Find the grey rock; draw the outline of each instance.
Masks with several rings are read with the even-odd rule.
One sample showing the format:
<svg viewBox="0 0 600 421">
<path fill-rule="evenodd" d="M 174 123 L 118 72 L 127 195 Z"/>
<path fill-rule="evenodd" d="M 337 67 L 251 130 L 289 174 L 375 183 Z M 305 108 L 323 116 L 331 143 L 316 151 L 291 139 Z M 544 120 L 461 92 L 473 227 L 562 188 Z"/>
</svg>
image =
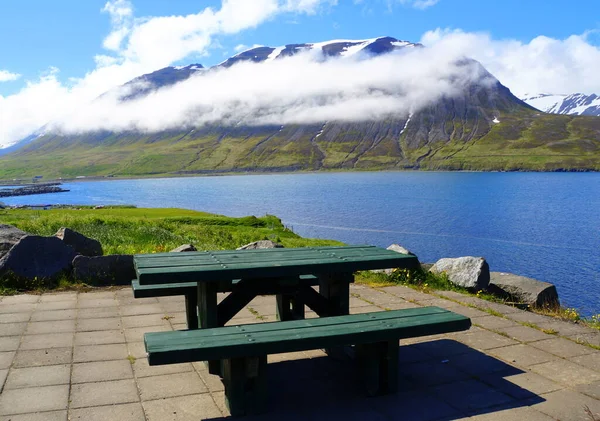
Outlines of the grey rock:
<svg viewBox="0 0 600 421">
<path fill-rule="evenodd" d="M 493 293 L 517 302 L 526 304 L 538 307 L 559 305 L 559 298 L 556 288 L 553 284 L 526 277 L 508 273 L 498 272 L 491 272 L 490 277 L 489 291 Z"/>
<path fill-rule="evenodd" d="M 274 242 L 270 240 L 261 240 L 259 241 L 253 242 L 237 248 L 236 250 L 261 249 L 278 248 L 284 248 L 281 244 Z"/>
<path fill-rule="evenodd" d="M 13 226 L 4 224 L 0 224 L 0 258 L 6 254 L 21 238 L 27 235 L 27 233 Z"/>
<path fill-rule="evenodd" d="M 74 249 L 55 237 L 46 237 L 30 235 L 26 235 L 19 240 L 0 260 L 0 273 L 11 272 L 19 279 L 25 280 L 44 279 L 54 279 L 62 273 L 71 269 L 71 263 L 76 255 Z"/>
<path fill-rule="evenodd" d="M 416 256 L 416 255 L 407 249 L 402 246 L 398 244 L 394 243 L 387 247 L 387 250 L 389 250 L 402 254 L 407 255 L 411 255 Z M 372 270 L 373 273 L 383 273 L 387 275 L 391 275 L 393 272 L 394 268 L 389 268 L 387 269 L 380 269 Z"/>
<path fill-rule="evenodd" d="M 439 260 L 430 268 L 430 272 L 437 274 L 446 273 L 450 282 L 456 285 L 466 288 L 476 290 L 486 290 L 490 280 L 490 275 L 489 266 L 485 259 L 481 257 L 466 256 L 457 258 L 443 258 Z"/>
<path fill-rule="evenodd" d="M 73 275 L 76 280 L 84 281 L 94 285 L 129 285 L 132 280 L 136 278 L 132 255 L 113 255 L 90 257 L 79 255 L 73 259 Z"/>
<path fill-rule="evenodd" d="M 102 247 L 100 242 L 94 239 L 85 236 L 79 232 L 63 227 L 56 232 L 55 236 L 71 247 L 79 254 L 86 256 L 102 256 L 103 252 Z"/>
<path fill-rule="evenodd" d="M 191 244 L 184 244 L 170 251 L 171 252 L 188 252 L 197 251 L 197 249 Z"/>
</svg>

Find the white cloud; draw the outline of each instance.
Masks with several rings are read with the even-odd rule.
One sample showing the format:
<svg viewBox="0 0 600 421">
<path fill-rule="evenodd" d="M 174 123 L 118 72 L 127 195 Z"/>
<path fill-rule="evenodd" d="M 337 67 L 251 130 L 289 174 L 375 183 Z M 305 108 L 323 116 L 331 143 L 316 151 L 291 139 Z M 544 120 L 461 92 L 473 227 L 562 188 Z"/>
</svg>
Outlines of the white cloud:
<svg viewBox="0 0 600 421">
<path fill-rule="evenodd" d="M 204 55 L 216 44 L 215 36 L 232 34 L 255 27 L 280 14 L 316 13 L 321 6 L 335 5 L 338 0 L 222 0 L 220 9 L 206 8 L 197 13 L 184 16 L 145 17 L 135 18 L 132 3 L 127 0 L 109 0 L 101 10 L 110 16 L 112 28 L 102 44 L 109 54 L 99 54 L 94 57 L 97 67 L 79 79 L 70 79 L 68 84 L 62 85 L 55 74 L 42 77 L 36 81 L 31 81 L 18 93 L 4 97 L 0 96 L 0 148 L 9 146 L 51 120 L 67 115 L 113 87 L 120 85 L 137 76 L 168 66 L 193 54 Z M 13 80 L 14 74 L 0 70 L 0 82 L 4 79 Z"/>
<path fill-rule="evenodd" d="M 478 60 L 495 76 L 518 96 L 528 93 L 574 93 L 579 92 L 600 94 L 600 48 L 588 42 L 588 34 L 574 35 L 562 40 L 543 36 L 539 36 L 528 42 L 512 40 L 495 40 L 487 33 L 470 33 L 457 30 L 438 29 L 427 32 L 420 41 L 427 46 L 438 46 Z"/>
<path fill-rule="evenodd" d="M 19 74 L 10 72 L 6 70 L 0 70 L 0 82 L 5 82 L 14 81 L 20 78 L 22 76 Z"/>
<path fill-rule="evenodd" d="M 403 5 L 403 6 L 412 7 L 416 9 L 424 10 L 437 4 L 441 0 L 387 0 L 388 6 L 388 10 L 392 9 L 394 3 L 399 3 Z"/>
<path fill-rule="evenodd" d="M 55 123 L 53 128 L 64 133 L 78 133 L 97 130 L 124 130 L 155 131 L 191 127 L 214 123 L 237 124 L 271 124 L 314 123 L 330 120 L 347 121 L 361 121 L 393 116 L 404 116 L 445 96 L 451 96 L 461 92 L 465 84 L 481 78 L 480 67 L 457 63 L 457 56 L 436 48 L 428 49 L 412 49 L 408 52 L 385 55 L 366 60 L 347 58 L 324 60 L 312 51 L 289 58 L 261 63 L 240 63 L 230 68 L 202 73 L 176 85 L 158 90 L 144 98 L 132 101 L 118 102 L 121 92 L 114 92 L 84 107 L 68 118 Z"/>
</svg>

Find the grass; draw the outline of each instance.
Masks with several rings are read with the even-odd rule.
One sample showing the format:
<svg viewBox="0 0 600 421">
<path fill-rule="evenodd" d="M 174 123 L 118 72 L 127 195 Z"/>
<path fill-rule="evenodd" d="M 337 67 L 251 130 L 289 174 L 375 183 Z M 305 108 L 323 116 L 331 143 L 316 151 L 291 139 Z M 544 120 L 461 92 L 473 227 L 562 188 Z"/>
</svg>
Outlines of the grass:
<svg viewBox="0 0 600 421">
<path fill-rule="evenodd" d="M 303 238 L 284 226 L 279 218 L 269 215 L 259 217 L 249 216 L 237 218 L 181 209 L 155 209 L 118 206 L 99 209 L 88 207 L 68 207 L 43 211 L 19 209 L 10 209 L 0 210 L 0 217 L 3 223 L 13 225 L 22 230 L 36 235 L 53 236 L 60 227 L 68 227 L 100 242 L 105 254 L 134 254 L 164 252 L 171 250 L 183 244 L 192 244 L 199 250 L 215 250 L 234 249 L 248 243 L 266 239 L 276 241 L 287 247 L 295 247 L 343 245 L 337 241 Z M 8 274 L 0 278 L 0 293 L 6 295 L 24 291 L 41 291 L 49 288 L 70 289 L 87 287 L 65 274 L 51 281 L 36 279 L 25 284 Z"/>
</svg>

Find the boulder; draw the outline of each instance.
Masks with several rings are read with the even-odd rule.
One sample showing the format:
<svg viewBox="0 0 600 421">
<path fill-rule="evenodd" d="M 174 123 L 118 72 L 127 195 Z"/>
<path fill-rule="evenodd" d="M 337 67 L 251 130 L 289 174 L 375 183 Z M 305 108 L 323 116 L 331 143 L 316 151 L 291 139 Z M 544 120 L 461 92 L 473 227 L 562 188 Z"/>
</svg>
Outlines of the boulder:
<svg viewBox="0 0 600 421">
<path fill-rule="evenodd" d="M 188 252 L 197 251 L 197 249 L 191 244 L 184 244 L 170 251 L 171 252 Z"/>
<path fill-rule="evenodd" d="M 485 259 L 481 257 L 466 256 L 457 258 L 443 258 L 439 260 L 430 268 L 430 272 L 437 274 L 446 273 L 450 282 L 458 286 L 478 291 L 487 289 L 490 279 L 490 275 L 489 266 Z"/>
<path fill-rule="evenodd" d="M 10 225 L 0 224 L 0 258 L 6 254 L 21 238 L 27 235 L 27 233 L 15 227 Z"/>
<path fill-rule="evenodd" d="M 489 291 L 502 297 L 512 300 L 516 302 L 530 305 L 535 307 L 554 306 L 559 306 L 559 298 L 556 288 L 553 284 L 522 276 L 500 272 L 491 272 L 490 277 Z"/>
<path fill-rule="evenodd" d="M 60 239 L 66 244 L 69 245 L 79 254 L 90 257 L 95 256 L 102 256 L 103 254 L 101 243 L 95 239 L 89 238 L 78 232 L 62 226 L 57 232 L 55 236 Z"/>
<path fill-rule="evenodd" d="M 401 254 L 410 255 L 416 256 L 416 255 L 407 249 L 402 246 L 398 244 L 395 243 L 390 245 L 387 249 Z M 373 270 L 370 272 L 379 273 L 383 273 L 387 275 L 391 275 L 393 272 L 394 268 L 390 268 L 386 269 L 379 269 Z"/>
<path fill-rule="evenodd" d="M 79 255 L 73 259 L 73 275 L 76 280 L 83 281 L 95 285 L 130 285 L 132 280 L 136 278 L 132 255 L 113 255 L 90 257 Z"/>
<path fill-rule="evenodd" d="M 277 243 L 270 240 L 261 240 L 259 241 L 253 242 L 237 248 L 236 250 L 261 249 L 278 248 L 283 248 L 283 245 Z"/>
<path fill-rule="evenodd" d="M 19 240 L 0 260 L 0 273 L 11 272 L 19 280 L 25 281 L 54 279 L 62 273 L 71 269 L 71 263 L 76 255 L 75 250 L 56 237 L 46 237 L 31 235 L 26 235 Z"/>
</svg>

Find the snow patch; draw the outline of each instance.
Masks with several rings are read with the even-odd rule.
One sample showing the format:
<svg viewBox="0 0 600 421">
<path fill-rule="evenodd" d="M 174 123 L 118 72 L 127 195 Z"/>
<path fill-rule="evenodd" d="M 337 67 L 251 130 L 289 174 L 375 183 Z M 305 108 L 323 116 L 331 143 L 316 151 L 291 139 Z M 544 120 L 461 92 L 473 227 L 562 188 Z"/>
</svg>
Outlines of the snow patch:
<svg viewBox="0 0 600 421">
<path fill-rule="evenodd" d="M 403 128 L 400 133 L 400 137 L 406 129 L 407 129 L 408 125 L 411 120 L 413 114 L 411 113 L 410 113 L 408 118 Z"/>
<path fill-rule="evenodd" d="M 280 54 L 285 48 L 285 46 L 281 46 L 274 49 L 269 55 L 265 61 L 271 61 L 277 58 Z"/>
</svg>

